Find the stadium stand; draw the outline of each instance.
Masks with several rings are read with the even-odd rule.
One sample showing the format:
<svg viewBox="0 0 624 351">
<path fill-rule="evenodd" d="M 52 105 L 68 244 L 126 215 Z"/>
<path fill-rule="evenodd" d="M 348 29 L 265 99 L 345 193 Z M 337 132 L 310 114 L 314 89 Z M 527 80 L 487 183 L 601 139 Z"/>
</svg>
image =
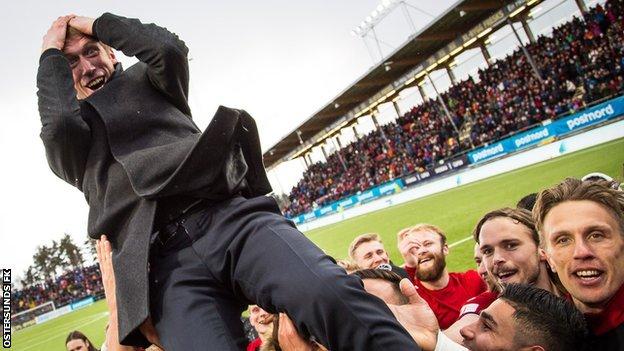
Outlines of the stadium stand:
<svg viewBox="0 0 624 351">
<path fill-rule="evenodd" d="M 311 165 L 289 195 L 290 204 L 282 210 L 287 217 L 292 217 L 396 178 L 433 167 L 437 162 L 460 154 L 472 148 L 495 141 L 546 120 L 559 118 L 602 99 L 624 93 L 624 14 L 622 2 L 610 0 L 603 6 L 597 5 L 581 18 L 576 18 L 554 29 L 550 36 L 542 36 L 526 47 L 536 63 L 543 82 L 538 79 L 520 48 L 506 57 L 490 64 L 488 68 L 478 71 L 478 80 L 470 78 L 454 85 L 441 96 L 448 104 L 453 121 L 462 130 L 458 136 L 436 101 L 428 100 L 413 108 L 398 119 L 375 130 L 328 156 L 326 162 L 318 162 Z"/>
<path fill-rule="evenodd" d="M 89 296 L 99 299 L 103 297 L 103 288 L 99 266 L 97 264 L 68 271 L 53 279 L 49 279 L 42 283 L 24 287 L 23 289 L 16 291 L 11 302 L 12 304 L 11 309 L 16 313 L 28 310 L 50 301 L 53 301 L 56 308 L 59 308 Z"/>
</svg>

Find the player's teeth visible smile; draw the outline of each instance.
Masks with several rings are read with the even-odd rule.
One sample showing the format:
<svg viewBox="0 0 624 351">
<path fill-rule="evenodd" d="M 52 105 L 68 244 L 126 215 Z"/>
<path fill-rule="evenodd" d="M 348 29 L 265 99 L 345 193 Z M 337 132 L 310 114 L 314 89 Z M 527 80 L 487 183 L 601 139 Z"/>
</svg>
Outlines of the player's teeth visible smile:
<svg viewBox="0 0 624 351">
<path fill-rule="evenodd" d="M 585 278 L 592 278 L 600 275 L 601 274 L 599 271 L 595 270 L 582 270 L 584 271 L 579 271 L 575 273 L 578 277 Z"/>
<path fill-rule="evenodd" d="M 99 77 L 89 82 L 87 85 L 88 88 L 93 89 L 100 86 L 100 85 L 104 83 L 104 77 Z"/>
</svg>

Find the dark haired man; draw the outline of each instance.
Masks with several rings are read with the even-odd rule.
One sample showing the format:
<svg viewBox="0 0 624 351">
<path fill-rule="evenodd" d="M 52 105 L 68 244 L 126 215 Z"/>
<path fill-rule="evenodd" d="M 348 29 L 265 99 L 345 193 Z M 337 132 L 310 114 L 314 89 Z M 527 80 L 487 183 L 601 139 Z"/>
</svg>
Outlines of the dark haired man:
<svg viewBox="0 0 624 351">
<path fill-rule="evenodd" d="M 257 132 L 253 119 L 244 111 L 220 107 L 204 134 L 193 123 L 187 100 L 189 79 L 187 47 L 176 35 L 158 26 L 107 13 L 96 19 L 72 15 L 57 18 L 44 37 L 37 81 L 43 140 L 49 165 L 55 174 L 84 193 L 90 208 L 88 231 L 94 239 L 106 233 L 112 242 L 117 295 L 119 338 L 123 344 L 148 346 L 140 327 L 150 316 L 165 350 L 193 350 L 200 349 L 237 350 L 243 348 L 246 342 L 239 317 L 245 306 L 252 301 L 272 312 L 287 310 L 300 330 L 313 335 L 332 349 L 407 349 L 417 347 L 382 302 L 369 296 L 355 277 L 350 277 L 281 215 L 275 201 L 266 195 L 270 188 L 262 163 Z M 111 47 L 138 59 L 138 63 L 124 71 L 117 61 Z"/>
<path fill-rule="evenodd" d="M 471 351 L 497 350 L 574 351 L 583 343 L 586 332 L 585 322 L 581 313 L 571 304 L 565 300 L 554 295 L 545 290 L 529 285 L 508 284 L 499 298 L 486 309 L 481 312 L 478 321 L 461 329 L 461 334 L 463 338 L 462 344 Z"/>
<path fill-rule="evenodd" d="M 505 351 L 575 351 L 583 348 L 586 334 L 586 325 L 582 315 L 570 302 L 535 286 L 520 284 L 510 284 L 505 287 L 505 291 L 486 309 L 481 312 L 479 319 L 461 329 L 462 340 L 458 343 L 452 341 L 441 332 L 436 324 L 431 322 L 432 311 L 418 293 L 414 286 L 405 279 L 401 283 L 401 291 L 408 298 L 409 304 L 397 306 L 390 305 L 393 312 L 414 338 L 425 350 L 446 351 L 488 351 L 492 350 Z"/>
<path fill-rule="evenodd" d="M 516 208 L 525 209 L 531 212 L 535 204 L 537 197 L 537 193 L 532 193 L 525 196 L 518 201 L 516 205 Z"/>
<path fill-rule="evenodd" d="M 483 256 L 483 262 L 489 276 L 493 278 L 498 289 L 495 291 L 485 292 L 467 301 L 462 308 L 459 320 L 444 332 L 452 339 L 459 342 L 462 338 L 459 334 L 460 329 L 478 319 L 479 313 L 490 305 L 499 296 L 498 292 L 505 286 L 511 283 L 533 285 L 559 296 L 563 295 L 556 279 L 551 279 L 549 268 L 543 251 L 539 245 L 539 238 L 530 212 L 524 209 L 516 208 L 502 208 L 488 212 L 482 217 L 473 230 L 473 235 Z"/>
<path fill-rule="evenodd" d="M 401 305 L 408 302 L 406 298 L 402 295 L 399 284 L 402 278 L 394 272 L 382 269 L 364 269 L 353 272 L 352 275 L 359 277 L 362 281 L 364 285 L 364 289 L 371 294 L 378 297 L 388 304 Z"/>
</svg>

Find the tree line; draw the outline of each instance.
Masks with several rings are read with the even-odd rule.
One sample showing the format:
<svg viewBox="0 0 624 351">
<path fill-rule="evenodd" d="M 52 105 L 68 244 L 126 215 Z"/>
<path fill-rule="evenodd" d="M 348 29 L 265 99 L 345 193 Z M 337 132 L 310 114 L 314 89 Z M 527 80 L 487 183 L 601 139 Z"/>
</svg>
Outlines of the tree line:
<svg viewBox="0 0 624 351">
<path fill-rule="evenodd" d="M 85 257 L 83 250 L 91 257 L 95 257 L 96 253 L 94 240 L 87 238 L 84 242 L 82 248 L 75 244 L 72 238 L 69 234 L 65 233 L 60 240 L 52 240 L 52 244 L 38 246 L 33 257 L 33 262 L 27 269 L 21 282 L 23 286 L 30 286 L 49 279 L 54 279 L 66 271 L 71 269 L 82 268 L 85 262 Z"/>
</svg>

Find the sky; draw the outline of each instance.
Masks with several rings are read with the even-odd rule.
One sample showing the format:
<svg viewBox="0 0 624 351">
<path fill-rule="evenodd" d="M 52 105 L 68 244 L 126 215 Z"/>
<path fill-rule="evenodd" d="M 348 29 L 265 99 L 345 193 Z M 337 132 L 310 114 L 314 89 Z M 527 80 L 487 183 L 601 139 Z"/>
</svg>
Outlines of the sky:
<svg viewBox="0 0 624 351">
<path fill-rule="evenodd" d="M 6 2 L 0 15 L 0 48 L 2 60 L 0 67 L 0 115 L 3 120 L 0 138 L 0 268 L 12 268 L 14 275 L 21 275 L 31 262 L 37 246 L 50 243 L 68 232 L 78 244 L 85 240 L 88 208 L 82 193 L 55 176 L 48 167 L 39 134 L 41 129 L 36 100 L 36 73 L 42 38 L 52 22 L 59 16 L 71 13 L 93 17 L 109 12 L 159 24 L 178 34 L 190 49 L 190 103 L 196 123 L 204 129 L 219 105 L 245 109 L 257 120 L 263 151 L 268 149 L 371 68 L 374 62 L 362 38 L 352 35 L 351 31 L 359 24 L 380 4 L 382 0 L 276 0 L 260 1 L 242 0 L 218 1 L 45 1 L 21 0 Z M 396 9 L 377 26 L 382 52 L 386 56 L 413 32 L 400 9 Z M 408 6 L 410 16 L 418 30 L 453 4 L 455 0 L 407 1 L 423 11 Z M 281 167 L 280 182 L 293 185 L 301 171 L 300 163 Z M 135 61 L 130 58 L 121 58 L 126 68 Z"/>
</svg>

